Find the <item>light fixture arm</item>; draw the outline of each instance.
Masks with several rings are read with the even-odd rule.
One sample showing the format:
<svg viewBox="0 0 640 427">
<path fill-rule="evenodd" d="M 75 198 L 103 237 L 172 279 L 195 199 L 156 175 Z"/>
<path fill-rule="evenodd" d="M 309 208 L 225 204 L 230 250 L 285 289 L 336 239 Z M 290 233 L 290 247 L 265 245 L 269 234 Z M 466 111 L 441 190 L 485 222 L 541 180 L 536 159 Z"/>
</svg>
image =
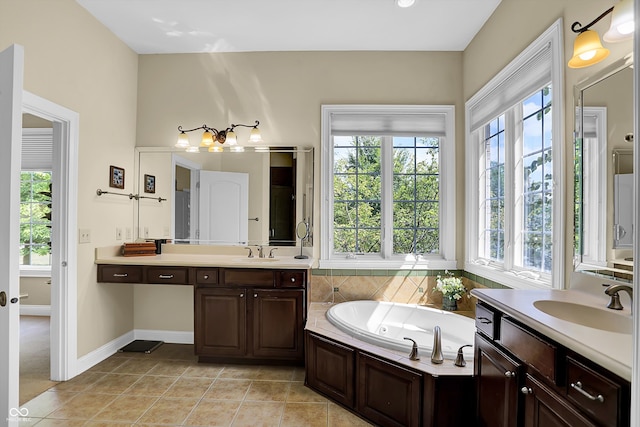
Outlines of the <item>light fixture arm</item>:
<svg viewBox="0 0 640 427">
<path fill-rule="evenodd" d="M 203 130 L 205 135 L 210 142 L 205 145 L 209 145 L 213 142 L 212 139 L 223 145 L 226 140 L 228 135 L 233 140 L 233 144 L 235 144 L 235 135 L 233 132 L 236 127 L 241 127 L 252 128 L 252 133 L 259 133 L 258 127 L 259 125 L 259 121 L 255 119 L 255 124 L 251 125 L 247 124 L 232 124 L 224 130 L 219 130 L 208 126 L 204 123 L 202 126 L 191 129 L 183 129 L 182 126 L 178 126 L 179 136 L 180 136 L 179 141 L 186 133 L 199 130 Z M 188 140 L 186 145 L 176 145 L 179 146 L 188 146 Z M 208 132 L 212 135 L 207 135 Z"/>
<path fill-rule="evenodd" d="M 614 7 L 612 6 L 591 22 L 585 26 L 583 26 L 577 21 L 572 24 L 571 29 L 574 33 L 581 33 L 587 30 L 598 22 L 613 11 Z"/>
<path fill-rule="evenodd" d="M 255 120 L 255 124 L 254 125 L 238 124 L 231 124 L 231 126 L 227 131 L 231 130 L 232 132 L 235 127 L 236 127 L 257 128 L 259 125 L 259 121 L 257 120 Z"/>
</svg>

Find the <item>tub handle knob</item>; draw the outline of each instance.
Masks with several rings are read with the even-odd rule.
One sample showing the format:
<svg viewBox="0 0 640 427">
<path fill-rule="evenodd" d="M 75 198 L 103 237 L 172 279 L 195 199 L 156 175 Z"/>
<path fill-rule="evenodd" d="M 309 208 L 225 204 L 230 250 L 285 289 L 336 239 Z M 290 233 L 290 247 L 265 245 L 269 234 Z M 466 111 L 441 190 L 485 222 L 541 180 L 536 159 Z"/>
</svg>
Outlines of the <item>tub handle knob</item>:
<svg viewBox="0 0 640 427">
<path fill-rule="evenodd" d="M 460 367 L 464 367 L 466 366 L 466 362 L 464 358 L 463 349 L 466 347 L 472 347 L 472 345 L 468 344 L 470 345 L 465 345 L 461 346 L 458 350 L 456 359 L 455 360 L 454 365 Z"/>
<path fill-rule="evenodd" d="M 418 353 L 418 348 L 417 344 L 413 339 L 406 337 L 403 338 L 406 340 L 408 340 L 412 342 L 413 343 L 411 352 L 409 356 L 409 359 L 412 360 L 420 360 Z"/>
</svg>

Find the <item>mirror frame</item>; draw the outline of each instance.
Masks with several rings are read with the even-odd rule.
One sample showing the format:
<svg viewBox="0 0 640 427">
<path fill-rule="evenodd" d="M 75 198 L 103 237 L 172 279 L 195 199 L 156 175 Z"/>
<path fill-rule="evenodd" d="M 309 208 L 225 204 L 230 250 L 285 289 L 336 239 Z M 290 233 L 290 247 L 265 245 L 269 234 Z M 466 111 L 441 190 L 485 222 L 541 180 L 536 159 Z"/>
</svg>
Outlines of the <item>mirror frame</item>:
<svg viewBox="0 0 640 427">
<path fill-rule="evenodd" d="M 313 238 L 311 230 L 313 229 L 315 192 L 314 187 L 314 146 L 286 146 L 280 147 L 276 146 L 264 147 L 244 146 L 246 152 L 262 154 L 277 153 L 300 153 L 311 154 L 309 161 L 304 163 L 303 173 L 305 177 L 302 183 L 303 187 L 301 191 L 303 196 L 301 210 L 299 215 L 308 226 L 309 232 L 307 237 L 304 241 L 304 246 L 313 247 Z M 141 155 L 145 153 L 185 154 L 185 149 L 173 147 L 151 146 L 135 146 L 134 151 L 134 172 L 135 180 L 133 190 L 135 195 L 148 199 L 167 198 L 171 195 L 155 194 L 150 197 L 144 197 L 149 195 L 144 193 L 142 172 L 140 165 Z M 145 239 L 140 229 L 140 198 L 135 199 L 133 211 L 133 231 L 134 239 Z M 200 154 L 213 156 L 224 153 L 242 154 L 225 147 L 222 153 L 209 153 L 200 150 Z M 180 240 L 180 243 L 187 243 L 208 245 L 212 243 L 195 239 Z M 269 245 L 269 242 L 248 242 L 238 244 L 243 246 L 255 244 Z M 298 246 L 300 239 L 295 239 L 293 247 Z M 170 230 L 175 229 L 170 223 Z M 173 211 L 170 215 L 173 219 Z M 187 153 L 192 155 L 197 153 Z"/>
<path fill-rule="evenodd" d="M 584 126 L 583 113 L 588 106 L 583 105 L 583 92 L 587 89 L 621 71 L 633 65 L 633 54 L 629 53 L 593 75 L 583 80 L 574 86 L 574 105 L 575 109 L 574 132 L 574 145 L 573 168 L 574 172 L 573 235 L 573 268 L 574 272 L 596 275 L 629 283 L 629 271 L 621 270 L 606 266 L 597 262 L 590 263 L 583 259 L 584 249 L 584 210 L 583 204 L 584 196 L 584 160 L 583 156 L 584 140 Z M 601 175 L 596 180 L 601 183 L 608 175 L 606 168 L 597 172 Z M 604 134 L 606 135 L 606 128 Z"/>
</svg>

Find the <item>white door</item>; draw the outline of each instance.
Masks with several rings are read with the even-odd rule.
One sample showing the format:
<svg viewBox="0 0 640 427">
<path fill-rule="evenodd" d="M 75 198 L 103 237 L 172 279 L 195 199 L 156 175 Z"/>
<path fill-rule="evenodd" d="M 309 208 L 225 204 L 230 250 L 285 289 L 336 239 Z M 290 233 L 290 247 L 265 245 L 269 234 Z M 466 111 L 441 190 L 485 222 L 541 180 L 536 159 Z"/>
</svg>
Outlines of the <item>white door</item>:
<svg viewBox="0 0 640 427">
<path fill-rule="evenodd" d="M 14 45 L 0 53 L 0 183 L 0 237 L 0 302 L 0 425 L 17 425 L 21 416 L 26 416 L 18 406 L 19 368 L 19 260 L 18 256 L 19 240 L 19 210 L 14 208 L 19 206 L 21 147 L 23 73 L 24 49 L 20 46 Z"/>
<path fill-rule="evenodd" d="M 222 244 L 247 244 L 248 236 L 248 174 L 244 173 L 201 171 L 200 176 L 199 239 Z"/>
</svg>

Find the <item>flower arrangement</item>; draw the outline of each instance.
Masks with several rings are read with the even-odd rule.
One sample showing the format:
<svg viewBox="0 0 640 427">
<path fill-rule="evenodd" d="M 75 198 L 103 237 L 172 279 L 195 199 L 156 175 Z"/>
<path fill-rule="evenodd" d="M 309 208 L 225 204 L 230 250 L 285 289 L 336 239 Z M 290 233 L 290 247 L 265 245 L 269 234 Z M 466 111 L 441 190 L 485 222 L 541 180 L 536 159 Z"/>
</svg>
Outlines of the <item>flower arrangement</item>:
<svg viewBox="0 0 640 427">
<path fill-rule="evenodd" d="M 467 291 L 467 290 L 464 286 L 460 277 L 455 277 L 451 272 L 445 271 L 446 276 L 444 277 L 438 275 L 436 282 L 436 289 L 440 291 L 445 297 L 449 297 L 455 300 L 459 300 Z"/>
</svg>

